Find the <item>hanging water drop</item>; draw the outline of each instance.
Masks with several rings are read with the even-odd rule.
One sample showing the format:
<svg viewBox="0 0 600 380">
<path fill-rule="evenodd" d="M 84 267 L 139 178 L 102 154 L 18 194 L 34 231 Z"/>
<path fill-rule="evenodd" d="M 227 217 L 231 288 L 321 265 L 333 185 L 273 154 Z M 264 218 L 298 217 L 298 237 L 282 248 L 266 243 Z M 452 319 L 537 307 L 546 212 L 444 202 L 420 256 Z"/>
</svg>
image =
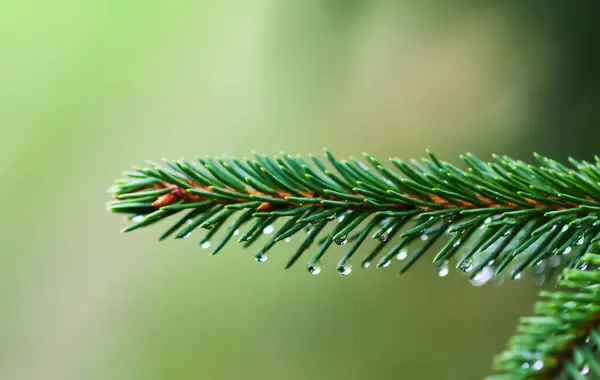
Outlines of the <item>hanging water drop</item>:
<svg viewBox="0 0 600 380">
<path fill-rule="evenodd" d="M 570 246 L 564 249 L 566 250 L 563 251 L 563 255 L 565 255 L 569 254 L 572 250 L 572 249 Z"/>
<path fill-rule="evenodd" d="M 346 235 L 340 237 L 335 239 L 334 242 L 338 245 L 342 246 L 346 244 L 348 240 Z"/>
<path fill-rule="evenodd" d="M 577 265 L 577 269 L 582 270 L 582 271 L 587 269 L 588 265 L 588 263 L 584 261 L 582 261 Z"/>
<path fill-rule="evenodd" d="M 459 269 L 463 271 L 464 272 L 469 272 L 473 269 L 474 263 L 473 265 L 473 261 L 471 258 L 467 258 L 469 259 L 463 260 L 459 263 Z"/>
<path fill-rule="evenodd" d="M 351 273 L 352 271 L 352 267 L 350 263 L 347 263 L 347 264 L 340 266 L 337 268 L 338 274 L 343 275 L 347 275 Z"/>
<path fill-rule="evenodd" d="M 453 243 L 453 247 L 457 247 L 461 244 L 461 240 L 459 238 L 457 241 Z"/>
<path fill-rule="evenodd" d="M 370 267 L 371 263 L 372 262 L 366 261 L 368 262 L 364 262 L 362 265 L 363 269 L 366 269 Z"/>
<path fill-rule="evenodd" d="M 403 250 L 399 252 L 396 256 L 397 260 L 402 260 L 406 259 L 406 258 L 408 255 L 409 254 L 405 251 Z"/>
<path fill-rule="evenodd" d="M 202 243 L 201 246 L 202 249 L 207 249 L 211 246 L 211 242 L 210 241 L 206 241 Z"/>
<path fill-rule="evenodd" d="M 318 262 L 314 264 L 309 263 L 308 268 L 307 268 L 309 273 L 312 275 L 319 275 L 317 274 L 321 273 L 321 266 L 319 262 Z"/>
<path fill-rule="evenodd" d="M 487 224 L 491 222 L 493 220 L 491 219 L 493 218 L 489 217 L 484 220 L 484 224 Z"/>
<path fill-rule="evenodd" d="M 342 222 L 344 219 L 345 217 L 346 216 L 342 215 L 337 218 L 338 222 Z"/>
<path fill-rule="evenodd" d="M 380 241 L 384 242 L 388 240 L 389 236 L 393 229 L 391 227 L 384 232 L 380 234 L 379 239 Z"/>
<path fill-rule="evenodd" d="M 561 230 L 563 232 L 568 230 L 569 229 L 569 225 L 564 225 Z"/>
<path fill-rule="evenodd" d="M 391 264 L 391 260 L 388 260 L 384 262 L 381 266 L 383 267 L 387 267 Z"/>
<path fill-rule="evenodd" d="M 590 369 L 588 365 L 586 365 L 588 364 L 584 365 L 580 372 L 583 375 L 587 375 L 589 373 Z"/>
<path fill-rule="evenodd" d="M 263 234 L 267 235 L 272 233 L 274 230 L 274 226 L 272 225 L 268 225 L 270 226 L 266 226 L 263 230 Z"/>
<path fill-rule="evenodd" d="M 511 231 L 510 230 L 506 230 L 508 231 L 504 232 L 502 236 L 505 237 L 509 236 L 509 235 Z"/>
<path fill-rule="evenodd" d="M 542 260 L 538 260 L 532 267 L 532 272 L 535 273 L 542 273 L 545 269 L 546 266 L 544 261 Z"/>
<path fill-rule="evenodd" d="M 240 231 L 241 230 L 237 229 L 233 232 L 233 236 L 237 236 L 240 232 Z"/>
<path fill-rule="evenodd" d="M 521 278 L 522 277 L 522 273 L 521 272 L 515 273 L 513 271 L 512 278 L 513 280 L 517 280 Z"/>
<path fill-rule="evenodd" d="M 428 240 L 428 235 L 426 234 L 422 234 L 420 238 L 421 238 L 422 241 L 424 241 Z"/>
<path fill-rule="evenodd" d="M 445 260 L 438 266 L 437 270 L 438 276 L 443 277 L 447 276 L 449 272 L 449 267 L 448 260 Z"/>
<path fill-rule="evenodd" d="M 487 266 L 486 266 L 470 280 L 471 284 L 478 287 L 482 286 L 492 279 L 494 271 L 491 267 Z"/>
<path fill-rule="evenodd" d="M 540 371 L 543 367 L 544 366 L 544 362 L 543 361 L 538 359 L 538 360 L 533 363 L 532 369 L 536 371 Z"/>
<path fill-rule="evenodd" d="M 142 222 L 144 219 L 144 215 L 136 215 L 136 216 L 132 218 L 132 221 L 137 223 L 138 222 Z"/>
<path fill-rule="evenodd" d="M 284 240 L 285 243 L 289 243 L 291 241 L 291 237 L 286 237 Z"/>
<path fill-rule="evenodd" d="M 583 234 L 575 243 L 576 246 L 581 246 L 583 244 L 585 240 Z"/>
<path fill-rule="evenodd" d="M 530 368 L 530 364 L 527 362 L 523 362 L 525 363 L 522 363 L 521 367 L 522 369 L 526 369 Z"/>
<path fill-rule="evenodd" d="M 263 263 L 267 261 L 269 257 L 261 252 L 260 252 L 256 254 L 255 259 L 256 262 Z"/>
<path fill-rule="evenodd" d="M 452 213 L 450 214 L 445 214 L 442 218 L 444 222 L 449 223 L 453 222 L 454 221 L 456 217 L 456 213 Z"/>
<path fill-rule="evenodd" d="M 335 215 L 329 215 L 331 216 L 327 216 L 326 219 L 328 221 L 333 221 L 335 219 Z"/>
<path fill-rule="evenodd" d="M 187 219 L 186 222 L 187 224 L 191 224 L 195 221 L 192 219 Z"/>
<path fill-rule="evenodd" d="M 548 266 L 551 268 L 555 268 L 559 266 L 561 262 L 561 260 L 560 256 L 553 256 L 548 259 Z"/>
</svg>

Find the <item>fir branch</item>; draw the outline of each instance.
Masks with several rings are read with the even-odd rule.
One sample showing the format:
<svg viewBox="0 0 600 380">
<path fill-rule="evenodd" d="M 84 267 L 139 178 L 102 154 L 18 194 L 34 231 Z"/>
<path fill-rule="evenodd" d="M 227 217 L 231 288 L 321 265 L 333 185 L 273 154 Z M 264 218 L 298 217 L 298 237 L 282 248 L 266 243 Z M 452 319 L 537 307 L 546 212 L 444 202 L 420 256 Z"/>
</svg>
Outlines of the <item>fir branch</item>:
<svg viewBox="0 0 600 380">
<path fill-rule="evenodd" d="M 351 272 L 351 260 L 368 237 L 380 241 L 364 258 L 361 266 L 366 269 L 377 259 L 377 267 L 388 267 L 394 257 L 404 261 L 399 273 L 404 273 L 447 235 L 447 240 L 432 258 L 441 277 L 447 274 L 450 260 L 456 260 L 456 266 L 469 274 L 472 282 L 480 285 L 510 268 L 511 277 L 517 279 L 529 267 L 534 275 L 549 276 L 562 269 L 559 286 L 570 291 L 541 292 L 546 301 L 536 304 L 536 317 L 524 318 L 508 349 L 496 358 L 495 369 L 507 373 L 498 378 L 580 378 L 585 370 L 600 375 L 600 363 L 595 359 L 600 343 L 600 300 L 597 289 L 600 282 L 600 256 L 596 254 L 600 243 L 600 159 L 590 162 L 571 160 L 569 167 L 535 154 L 539 164 L 535 166 L 504 156 L 494 156 L 493 162 L 485 162 L 470 153 L 461 157 L 468 169 L 463 170 L 430 154 L 420 162 L 391 159 L 392 169 L 368 155 L 364 157 L 371 167 L 356 159 L 338 161 L 326 150 L 327 164 L 311 155 L 311 162 L 285 154 L 271 158 L 257 154 L 253 159 L 238 160 L 230 157 L 172 161 L 164 160 L 164 166 L 150 162 L 150 168 L 135 168 L 110 189 L 116 199 L 108 204 L 108 210 L 129 215 L 133 223 L 122 230 L 126 232 L 151 225 L 176 214 L 184 214 L 159 237 L 187 238 L 200 227 L 208 230 L 199 243 L 207 249 L 218 232 L 224 231 L 213 250 L 216 255 L 244 227 L 238 241 L 248 248 L 265 235 L 272 234 L 255 256 L 256 261 L 264 262 L 275 243 L 303 235 L 301 244 L 285 266 L 290 267 L 316 243 L 316 253 L 308 262 L 308 273 L 320 274 L 320 261 L 334 243 L 350 246 L 338 263 L 338 272 L 345 275 Z M 409 255 L 408 250 L 416 241 L 421 243 Z M 285 221 L 276 229 L 279 220 Z"/>
<path fill-rule="evenodd" d="M 552 292 L 544 291 L 540 293 L 544 300 L 535 305 L 536 316 L 521 318 L 518 334 L 511 339 L 507 350 L 495 358 L 495 370 L 509 372 L 508 376 L 493 376 L 488 380 L 509 378 L 554 379 L 583 379 L 587 375 L 600 376 L 600 363 L 597 357 L 600 350 L 600 269 L 600 254 L 585 253 L 577 262 L 576 266 L 564 269 L 557 285 L 562 289 Z"/>
<path fill-rule="evenodd" d="M 131 214 L 133 223 L 123 229 L 126 233 L 184 212 L 184 216 L 161 236 L 161 240 L 175 234 L 175 238 L 186 238 L 199 227 L 210 230 L 200 243 L 206 248 L 218 231 L 225 228 L 226 220 L 236 217 L 214 249 L 213 254 L 219 252 L 241 227 L 250 226 L 239 240 L 246 247 L 254 243 L 280 219 L 287 220 L 255 255 L 256 261 L 265 262 L 269 250 L 277 243 L 307 231 L 308 235 L 285 267 L 289 268 L 311 245 L 318 243 L 317 252 L 308 265 L 309 272 L 316 273 L 321 259 L 334 242 L 341 246 L 352 240 L 350 248 L 338 263 L 338 273 L 350 273 L 351 258 L 369 235 L 380 242 L 361 264 L 366 268 L 379 257 L 377 267 L 387 267 L 394 257 L 407 257 L 406 248 L 421 239 L 427 241 L 410 255 L 399 271 L 404 273 L 443 236 L 448 234 L 449 240 L 438 252 L 433 261 L 441 268 L 459 252 L 463 251 L 457 265 L 475 278 L 490 266 L 496 275 L 513 265 L 512 278 L 519 277 L 524 269 L 565 251 L 572 251 L 574 259 L 599 239 L 598 214 L 600 210 L 600 167 L 598 161 L 594 163 L 572 161 L 574 168 L 568 168 L 550 159 L 536 155 L 540 165 L 534 166 L 503 156 L 494 156 L 494 162 L 486 163 L 470 153 L 461 157 L 467 166 L 466 172 L 432 155 L 420 162 L 412 160 L 410 165 L 399 159 L 391 159 L 394 169 L 383 166 L 377 159 L 365 154 L 369 166 L 355 158 L 339 161 L 326 150 L 327 165 L 311 155 L 312 164 L 302 158 L 284 154 L 272 158 L 260 155 L 240 160 L 229 157 L 174 161 L 164 160 L 165 166 L 150 162 L 150 168 L 135 168 L 111 188 L 116 200 L 107 205 L 111 211 Z M 393 240 L 396 244 L 383 253 Z"/>
</svg>

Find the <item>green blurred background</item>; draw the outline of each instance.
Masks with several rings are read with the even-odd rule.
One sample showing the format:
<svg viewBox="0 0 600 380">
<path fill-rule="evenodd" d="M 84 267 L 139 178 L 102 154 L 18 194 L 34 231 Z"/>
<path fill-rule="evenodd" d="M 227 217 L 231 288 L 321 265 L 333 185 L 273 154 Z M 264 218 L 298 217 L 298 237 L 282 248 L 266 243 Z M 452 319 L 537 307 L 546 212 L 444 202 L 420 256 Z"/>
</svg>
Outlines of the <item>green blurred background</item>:
<svg viewBox="0 0 600 380">
<path fill-rule="evenodd" d="M 118 232 L 126 221 L 105 211 L 106 190 L 121 171 L 150 159 L 190 157 L 206 154 L 248 155 L 252 149 L 268 154 L 320 152 L 325 145 L 341 158 L 368 152 L 379 158 L 421 156 L 427 147 L 447 161 L 468 150 L 487 158 L 492 151 L 530 160 L 533 150 L 561 159 L 569 155 L 588 159 L 597 151 L 600 90 L 597 2 L 455 2 L 446 6 L 407 1 L 193 1 L 169 2 L 56 0 L 51 2 L 6 2 L 0 14 L 0 167 L 2 176 L 0 226 L 0 379 L 479 379 L 489 372 L 492 355 L 501 351 L 520 317 L 530 312 L 538 288 L 530 278 L 474 288 L 460 271 L 439 279 L 427 257 L 401 279 L 395 275 L 398 265 L 379 270 L 357 270 L 350 276 L 338 276 L 333 265 L 342 249 L 331 253 L 320 276 L 309 276 L 302 263 L 285 272 L 283 266 L 297 240 L 275 250 L 267 263 L 260 265 L 234 244 L 213 259 L 192 240 L 155 242 L 165 224 L 129 235 Z"/>
</svg>

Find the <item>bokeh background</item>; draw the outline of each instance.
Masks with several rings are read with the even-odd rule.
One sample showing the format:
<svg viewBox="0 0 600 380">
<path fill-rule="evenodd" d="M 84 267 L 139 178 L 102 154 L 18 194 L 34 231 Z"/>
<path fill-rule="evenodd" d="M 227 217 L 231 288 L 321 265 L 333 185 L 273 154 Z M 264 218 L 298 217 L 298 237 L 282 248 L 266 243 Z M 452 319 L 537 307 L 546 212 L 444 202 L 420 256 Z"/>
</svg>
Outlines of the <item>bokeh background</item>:
<svg viewBox="0 0 600 380">
<path fill-rule="evenodd" d="M 156 243 L 164 224 L 131 234 L 119 234 L 126 221 L 105 211 L 106 189 L 121 172 L 148 159 L 190 157 L 206 154 L 248 155 L 252 149 L 268 154 L 320 152 L 325 145 L 341 158 L 368 152 L 383 160 L 389 156 L 418 157 L 429 147 L 445 160 L 456 161 L 457 154 L 468 150 L 488 159 L 493 151 L 529 160 L 533 151 L 563 159 L 570 155 L 587 160 L 598 151 L 600 99 L 598 2 L 527 1 L 434 3 L 405 1 L 179 1 L 26 1 L 4 3 L 0 15 L 0 172 L 2 176 L 0 226 L 0 379 L 478 379 L 489 373 L 492 355 L 501 351 L 520 317 L 530 312 L 539 287 L 529 278 L 476 288 L 457 270 L 440 279 L 426 257 L 405 276 L 396 277 L 397 264 L 382 270 L 355 270 L 351 276 L 338 276 L 333 265 L 341 250 L 330 253 L 320 276 L 309 276 L 301 263 L 287 272 L 282 268 L 297 240 L 276 249 L 266 264 L 256 264 L 251 253 L 232 245 L 213 259 L 192 240 Z"/>
</svg>

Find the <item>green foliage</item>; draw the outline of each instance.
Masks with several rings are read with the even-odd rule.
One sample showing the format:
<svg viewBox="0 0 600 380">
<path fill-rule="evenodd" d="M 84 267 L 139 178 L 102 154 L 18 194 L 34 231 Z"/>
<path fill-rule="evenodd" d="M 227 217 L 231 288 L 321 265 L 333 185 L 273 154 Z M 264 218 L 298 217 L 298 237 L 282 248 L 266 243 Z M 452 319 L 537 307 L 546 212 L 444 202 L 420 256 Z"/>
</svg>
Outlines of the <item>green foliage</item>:
<svg viewBox="0 0 600 380">
<path fill-rule="evenodd" d="M 474 281 L 481 283 L 508 272 L 512 278 L 519 278 L 526 269 L 548 277 L 561 270 L 563 279 L 558 283 L 575 291 L 542 294 L 550 300 L 537 306 L 538 317 L 525 320 L 509 349 L 497 359 L 497 368 L 517 376 L 570 373 L 588 363 L 591 372 L 600 369 L 588 356 L 593 355 L 595 344 L 579 345 L 582 335 L 595 339 L 590 326 L 595 320 L 594 290 L 596 271 L 584 271 L 576 265 L 596 265 L 594 252 L 600 241 L 600 158 L 593 163 L 571 160 L 571 168 L 536 154 L 539 166 L 532 166 L 505 156 L 494 156 L 494 161 L 487 163 L 471 154 L 461 156 L 467 168 L 463 170 L 430 154 L 428 158 L 408 163 L 396 158 L 391 159 L 393 170 L 365 153 L 368 164 L 354 158 L 339 161 L 326 150 L 326 163 L 311 155 L 310 161 L 285 154 L 272 158 L 260 155 L 241 160 L 229 157 L 174 161 L 164 160 L 164 166 L 150 162 L 150 167 L 129 172 L 110 190 L 117 199 L 107 205 L 111 211 L 129 214 L 133 222 L 123 230 L 131 231 L 183 213 L 160 238 L 187 238 L 199 227 L 207 231 L 199 242 L 204 249 L 214 241 L 213 255 L 217 253 L 243 229 L 237 241 L 248 247 L 266 235 L 270 235 L 254 257 L 261 263 L 276 243 L 300 236 L 302 241 L 287 263 L 287 269 L 315 244 L 315 252 L 308 262 L 308 272 L 319 274 L 321 260 L 333 244 L 350 246 L 338 262 L 338 274 L 350 274 L 352 258 L 369 236 L 379 241 L 360 263 L 364 269 L 376 261 L 379 268 L 389 266 L 394 257 L 404 261 L 399 270 L 402 274 L 431 250 L 439 275 L 446 275 L 451 260 Z"/>
</svg>

